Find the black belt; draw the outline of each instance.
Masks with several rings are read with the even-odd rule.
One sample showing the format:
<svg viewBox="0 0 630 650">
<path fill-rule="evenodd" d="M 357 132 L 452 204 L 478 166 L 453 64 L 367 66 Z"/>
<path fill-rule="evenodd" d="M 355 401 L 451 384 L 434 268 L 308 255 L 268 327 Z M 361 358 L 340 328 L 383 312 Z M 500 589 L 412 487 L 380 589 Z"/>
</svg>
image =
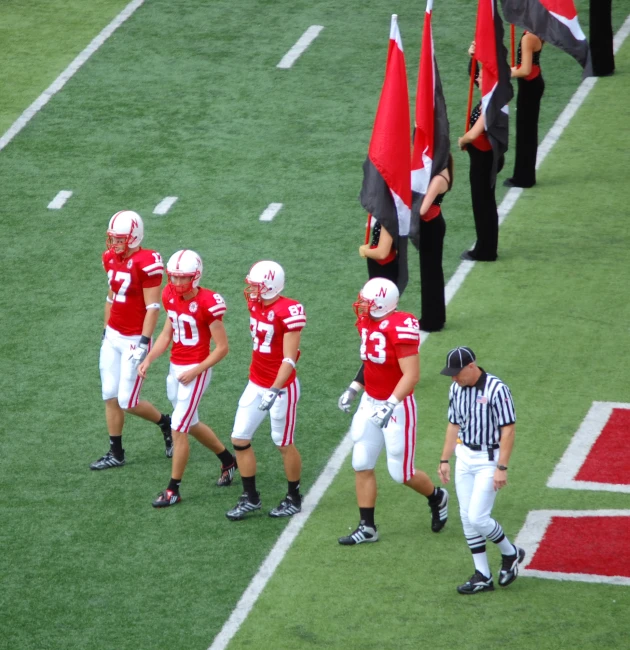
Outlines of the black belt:
<svg viewBox="0 0 630 650">
<path fill-rule="evenodd" d="M 489 460 L 494 462 L 495 453 L 494 455 L 494 450 L 499 449 L 500 445 L 497 443 L 490 445 L 480 445 L 464 443 L 465 446 L 474 451 L 487 451 Z"/>
<path fill-rule="evenodd" d="M 469 444 L 464 442 L 463 444 L 472 450 L 477 451 L 482 451 L 490 449 L 499 449 L 500 445 L 497 443 L 490 445 L 483 445 Z"/>
</svg>

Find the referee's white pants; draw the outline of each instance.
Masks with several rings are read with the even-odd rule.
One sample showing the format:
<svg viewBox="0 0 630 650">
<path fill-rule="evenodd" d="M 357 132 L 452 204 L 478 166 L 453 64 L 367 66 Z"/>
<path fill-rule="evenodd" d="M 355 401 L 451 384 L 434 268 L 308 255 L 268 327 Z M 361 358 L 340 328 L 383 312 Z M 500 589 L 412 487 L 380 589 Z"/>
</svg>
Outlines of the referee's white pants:
<svg viewBox="0 0 630 650">
<path fill-rule="evenodd" d="M 497 493 L 494 489 L 494 475 L 496 468 L 497 460 L 489 460 L 487 451 L 474 451 L 462 444 L 458 444 L 455 451 L 456 455 L 455 482 L 456 490 L 460 507 L 460 514 L 465 536 L 469 538 L 477 534 L 487 538 L 495 528 L 496 522 L 491 517 L 491 513 Z M 498 450 L 495 450 L 495 458 L 498 457 Z"/>
</svg>

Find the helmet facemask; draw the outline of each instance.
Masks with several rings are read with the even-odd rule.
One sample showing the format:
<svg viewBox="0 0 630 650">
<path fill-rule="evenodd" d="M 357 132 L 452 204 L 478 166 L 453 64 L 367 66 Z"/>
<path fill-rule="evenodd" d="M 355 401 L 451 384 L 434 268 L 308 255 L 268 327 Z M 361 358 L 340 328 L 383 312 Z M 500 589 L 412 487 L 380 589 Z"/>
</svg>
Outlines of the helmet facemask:
<svg viewBox="0 0 630 650">
<path fill-rule="evenodd" d="M 195 280 L 198 279 L 199 273 L 194 275 L 173 273 L 168 275 L 168 282 L 178 296 L 183 296 L 193 291 L 195 287 Z M 173 278 L 182 279 L 188 279 L 188 282 L 175 283 Z"/>
<path fill-rule="evenodd" d="M 357 324 L 361 321 L 370 316 L 370 314 L 374 306 L 374 300 L 369 300 L 363 297 L 361 293 L 359 293 L 357 299 L 353 304 L 353 309 L 357 317 Z"/>
<path fill-rule="evenodd" d="M 129 250 L 129 242 L 131 238 L 131 234 L 122 234 L 107 230 L 106 243 L 107 250 L 114 253 L 117 257 L 122 258 L 126 255 Z M 116 250 L 121 247 L 122 247 L 122 250 Z"/>
</svg>

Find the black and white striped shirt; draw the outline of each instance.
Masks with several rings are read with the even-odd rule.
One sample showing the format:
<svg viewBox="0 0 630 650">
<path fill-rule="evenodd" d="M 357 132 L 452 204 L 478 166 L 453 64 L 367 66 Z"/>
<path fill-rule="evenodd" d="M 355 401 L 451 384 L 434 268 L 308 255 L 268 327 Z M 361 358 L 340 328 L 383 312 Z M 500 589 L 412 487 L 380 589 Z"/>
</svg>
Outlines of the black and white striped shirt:
<svg viewBox="0 0 630 650">
<path fill-rule="evenodd" d="M 481 368 L 482 373 L 475 385 L 468 387 L 461 387 L 455 382 L 450 386 L 449 399 L 448 419 L 450 423 L 460 426 L 459 437 L 464 444 L 478 446 L 497 445 L 500 440 L 500 428 L 516 422 L 514 405 L 511 393 L 508 387 L 497 377 L 487 373 Z"/>
</svg>

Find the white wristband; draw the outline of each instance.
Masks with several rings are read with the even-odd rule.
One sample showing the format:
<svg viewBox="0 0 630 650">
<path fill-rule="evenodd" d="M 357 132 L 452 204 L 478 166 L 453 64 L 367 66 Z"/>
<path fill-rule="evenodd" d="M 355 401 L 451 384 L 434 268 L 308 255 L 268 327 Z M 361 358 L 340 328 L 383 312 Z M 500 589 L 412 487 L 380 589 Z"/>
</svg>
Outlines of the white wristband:
<svg viewBox="0 0 630 650">
<path fill-rule="evenodd" d="M 363 387 L 359 382 L 353 381 L 352 381 L 349 387 L 358 393 Z"/>
<path fill-rule="evenodd" d="M 113 304 L 114 302 L 114 300 L 108 296 L 106 298 L 106 302 L 110 304 Z"/>
<path fill-rule="evenodd" d="M 284 358 L 283 358 L 282 362 L 285 362 L 292 366 L 295 370 L 296 366 L 296 363 L 292 358 L 286 357 Z"/>
<path fill-rule="evenodd" d="M 401 402 L 400 401 L 398 398 L 397 399 L 393 393 L 387 400 L 389 402 L 395 405 L 397 405 Z"/>
<path fill-rule="evenodd" d="M 152 309 L 156 309 L 159 310 L 160 308 L 160 304 L 158 303 L 152 303 L 147 305 L 146 306 L 146 310 Z"/>
</svg>

